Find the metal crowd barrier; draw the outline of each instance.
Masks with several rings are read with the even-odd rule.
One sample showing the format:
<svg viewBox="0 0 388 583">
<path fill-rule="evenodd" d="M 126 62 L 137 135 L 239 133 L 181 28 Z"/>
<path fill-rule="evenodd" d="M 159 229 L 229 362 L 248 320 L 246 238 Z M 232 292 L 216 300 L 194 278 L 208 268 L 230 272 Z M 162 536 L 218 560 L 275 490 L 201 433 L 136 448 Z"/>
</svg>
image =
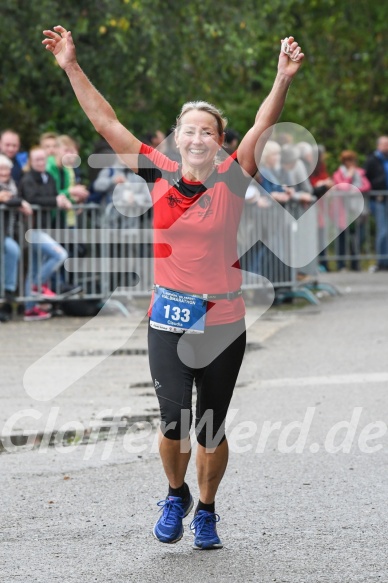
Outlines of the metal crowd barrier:
<svg viewBox="0 0 388 583">
<path fill-rule="evenodd" d="M 19 212 L 0 204 L 0 300 L 5 299 L 5 253 L 4 240 L 7 226 L 12 221 L 15 225 L 14 236 L 20 248 L 16 302 L 36 301 L 36 297 L 25 289 L 26 276 L 30 275 L 34 259 L 39 273 L 44 258 L 41 250 L 29 242 L 31 228 L 45 232 L 66 249 L 68 256 L 64 267 L 58 270 L 50 285 L 55 290 L 60 290 L 62 285 L 81 287 L 81 298 L 104 300 L 119 289 L 126 297 L 150 295 L 153 281 L 152 238 L 152 208 L 136 209 L 136 216 L 124 216 L 112 204 L 105 207 L 93 204 L 75 206 L 70 212 L 33 206 L 34 214 L 30 217 L 23 217 Z M 268 198 L 266 208 L 260 208 L 255 204 L 245 204 L 238 235 L 238 245 L 243 273 L 243 289 L 255 289 L 264 285 L 254 274 L 263 275 L 278 290 L 288 290 L 292 293 L 298 292 L 303 284 L 303 278 L 307 276 L 317 281 L 319 273 L 319 264 L 328 260 L 358 268 L 368 261 L 388 260 L 388 247 L 386 253 L 376 252 L 376 224 L 371 212 L 376 202 L 386 207 L 388 226 L 388 192 L 371 192 L 365 195 L 365 210 L 339 237 L 338 232 L 354 211 L 354 197 L 349 192 L 337 191 L 331 193 L 320 206 L 292 201 L 283 207 Z M 308 218 L 302 229 L 291 217 L 298 219 L 309 209 Z M 312 261 L 306 266 L 301 263 L 306 247 L 311 251 Z M 318 242 L 328 247 L 326 256 L 318 256 Z M 43 282 L 38 281 L 38 290 Z"/>
<path fill-rule="evenodd" d="M 111 203 L 105 209 L 103 220 L 105 235 L 106 255 L 108 259 L 106 278 L 109 289 L 117 294 L 130 295 L 139 297 L 150 295 L 153 284 L 153 258 L 152 207 L 134 207 L 135 216 L 126 216 Z M 127 211 L 122 209 L 124 213 Z"/>
<path fill-rule="evenodd" d="M 99 205 L 89 204 L 87 205 L 74 205 L 72 211 L 65 211 L 58 209 L 49 209 L 33 205 L 33 215 L 26 217 L 19 212 L 3 205 L 0 206 L 0 300 L 5 298 L 5 238 L 8 233 L 9 225 L 12 224 L 13 238 L 17 242 L 20 252 L 20 258 L 18 264 L 17 286 L 15 299 L 17 302 L 42 301 L 40 294 L 43 282 L 40 276 L 43 264 L 46 258 L 41 244 L 32 244 L 33 230 L 42 232 L 49 235 L 52 239 L 66 250 L 68 258 L 63 266 L 57 270 L 49 283 L 49 288 L 58 293 L 59 299 L 63 299 L 67 294 L 66 289 L 80 288 L 83 299 L 103 299 L 109 296 L 106 279 L 99 272 L 96 264 L 103 259 L 106 247 L 93 233 L 98 233 L 101 221 L 101 210 Z M 37 293 L 32 293 L 33 267 L 36 274 Z M 70 271 L 66 269 L 66 264 L 70 261 L 74 268 Z M 31 285 L 26 288 L 27 277 L 31 280 Z M 89 263 L 85 262 L 85 258 L 89 258 Z"/>
<path fill-rule="evenodd" d="M 358 271 L 369 267 L 382 261 L 388 266 L 388 191 L 371 191 L 364 194 L 364 208 L 356 220 L 351 221 L 355 214 L 360 211 L 359 202 L 351 192 L 332 190 L 324 200 L 323 207 L 318 220 L 319 238 L 326 250 L 320 257 L 320 263 L 326 268 L 333 269 L 343 269 L 347 268 Z M 347 224 L 350 224 L 342 233 L 338 232 Z"/>
<path fill-rule="evenodd" d="M 274 201 L 269 197 L 265 197 L 266 206 L 258 207 L 256 203 L 246 203 L 244 209 L 239 229 L 239 253 L 241 257 L 241 266 L 243 270 L 243 289 L 255 289 L 266 286 L 265 282 L 257 284 L 257 279 L 253 274 L 261 275 L 270 281 L 278 294 L 281 290 L 283 297 L 301 296 L 316 304 L 315 298 L 304 285 L 306 278 L 317 281 L 319 270 L 318 260 L 317 213 L 314 203 L 302 203 L 294 200 L 282 205 Z M 304 261 L 306 246 L 309 250 L 310 255 L 313 259 L 305 266 Z M 296 222 L 306 211 L 310 211 L 305 217 L 303 226 Z"/>
</svg>

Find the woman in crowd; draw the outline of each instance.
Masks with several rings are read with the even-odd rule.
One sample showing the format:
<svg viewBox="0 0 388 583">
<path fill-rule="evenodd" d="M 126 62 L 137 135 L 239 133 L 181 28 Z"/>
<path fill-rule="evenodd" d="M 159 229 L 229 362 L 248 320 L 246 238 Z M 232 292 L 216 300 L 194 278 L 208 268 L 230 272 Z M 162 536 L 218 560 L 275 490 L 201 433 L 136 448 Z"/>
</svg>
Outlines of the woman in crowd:
<svg viewBox="0 0 388 583">
<path fill-rule="evenodd" d="M 367 215 L 367 210 L 364 205 L 364 209 L 358 208 L 351 208 L 353 204 L 360 204 L 351 197 L 351 188 L 355 187 L 363 193 L 367 192 L 371 189 L 371 185 L 365 174 L 365 170 L 358 166 L 358 157 L 356 152 L 349 150 L 344 150 L 340 156 L 340 165 L 333 175 L 333 181 L 336 189 L 342 192 L 349 192 L 349 196 L 335 199 L 336 207 L 335 212 L 337 221 L 343 227 L 347 225 L 346 215 L 350 212 L 360 214 L 358 219 L 345 231 L 339 234 L 339 250 L 342 255 L 349 254 L 353 256 L 360 255 L 362 246 L 365 239 L 365 223 Z M 357 272 L 360 268 L 358 259 L 352 259 L 351 264 L 351 269 Z M 345 261 L 341 258 L 338 262 L 338 268 L 345 268 Z M 346 239 L 348 239 L 349 245 L 346 244 Z"/>
</svg>

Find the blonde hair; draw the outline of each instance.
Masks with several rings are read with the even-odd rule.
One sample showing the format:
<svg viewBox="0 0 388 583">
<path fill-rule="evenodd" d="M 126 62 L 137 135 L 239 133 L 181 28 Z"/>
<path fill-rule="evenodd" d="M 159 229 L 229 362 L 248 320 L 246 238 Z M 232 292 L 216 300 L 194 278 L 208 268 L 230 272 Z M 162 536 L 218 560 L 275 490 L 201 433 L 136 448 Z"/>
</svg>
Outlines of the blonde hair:
<svg viewBox="0 0 388 583">
<path fill-rule="evenodd" d="M 67 147 L 68 148 L 74 148 L 78 151 L 78 145 L 74 139 L 67 135 L 61 135 L 57 137 L 57 142 L 59 146 Z"/>
<path fill-rule="evenodd" d="M 227 118 L 223 116 L 222 112 L 212 104 L 205 101 L 199 100 L 201 101 L 194 101 L 186 102 L 182 107 L 179 115 L 176 120 L 176 129 L 180 128 L 182 117 L 187 113 L 192 110 L 203 111 L 208 113 L 212 115 L 215 119 L 217 123 L 217 128 L 219 136 L 222 136 L 227 125 Z"/>
<path fill-rule="evenodd" d="M 43 141 L 47 139 L 53 139 L 57 140 L 58 138 L 58 134 L 54 132 L 44 132 L 40 137 L 40 143 L 41 145 Z"/>
<path fill-rule="evenodd" d="M 10 169 L 14 168 L 13 167 L 13 164 L 11 160 L 6 156 L 2 154 L 0 154 L 0 166 L 2 167 L 6 167 Z"/>
<path fill-rule="evenodd" d="M 277 142 L 273 140 L 268 140 L 270 141 L 267 141 L 264 147 L 261 158 L 262 163 L 265 165 L 266 161 L 268 157 L 275 153 L 280 153 L 281 151 L 281 147 Z"/>
</svg>

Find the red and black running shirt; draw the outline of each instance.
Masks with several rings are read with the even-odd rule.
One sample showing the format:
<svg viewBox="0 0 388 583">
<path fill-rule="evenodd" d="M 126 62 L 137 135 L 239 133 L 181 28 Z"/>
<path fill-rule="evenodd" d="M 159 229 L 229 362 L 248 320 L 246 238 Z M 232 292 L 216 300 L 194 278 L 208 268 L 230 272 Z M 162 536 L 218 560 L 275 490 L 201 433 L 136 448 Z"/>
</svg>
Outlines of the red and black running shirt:
<svg viewBox="0 0 388 583">
<path fill-rule="evenodd" d="M 204 184 L 200 182 L 191 182 L 182 177 L 180 165 L 152 147 L 142 144 L 140 151 L 138 174 L 148 183 L 153 203 L 154 219 L 154 282 L 164 287 L 185 292 L 215 294 L 233 292 L 241 288 L 242 278 L 237 252 L 237 232 L 244 203 L 245 192 L 251 180 L 243 171 L 236 160 L 236 154 L 230 156 L 215 168 Z M 245 313 L 245 307 L 242 295 L 232 300 L 223 299 L 209 302 L 206 325 L 230 323 L 241 319 Z M 148 314 L 150 316 L 153 300 L 153 296 Z"/>
</svg>

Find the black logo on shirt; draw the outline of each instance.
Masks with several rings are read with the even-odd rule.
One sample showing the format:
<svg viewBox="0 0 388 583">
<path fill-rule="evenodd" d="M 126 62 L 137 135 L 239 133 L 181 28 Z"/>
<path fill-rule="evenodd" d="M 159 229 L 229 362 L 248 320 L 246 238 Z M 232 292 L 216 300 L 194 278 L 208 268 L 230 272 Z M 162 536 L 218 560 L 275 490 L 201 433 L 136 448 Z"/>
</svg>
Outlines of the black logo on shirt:
<svg viewBox="0 0 388 583">
<path fill-rule="evenodd" d="M 209 207 L 211 200 L 211 199 L 210 195 L 205 194 L 201 196 L 198 202 L 198 203 L 200 207 L 205 209 Z"/>
<path fill-rule="evenodd" d="M 211 196 L 207 194 L 203 194 L 198 201 L 199 206 L 204 209 L 206 210 L 204 211 L 199 211 L 197 216 L 205 218 L 210 215 L 213 214 L 213 209 L 210 208 L 211 200 Z"/>
<path fill-rule="evenodd" d="M 177 197 L 174 193 L 170 193 L 172 194 L 167 195 L 168 205 L 172 208 L 176 207 L 176 206 L 182 202 L 182 199 Z"/>
</svg>

